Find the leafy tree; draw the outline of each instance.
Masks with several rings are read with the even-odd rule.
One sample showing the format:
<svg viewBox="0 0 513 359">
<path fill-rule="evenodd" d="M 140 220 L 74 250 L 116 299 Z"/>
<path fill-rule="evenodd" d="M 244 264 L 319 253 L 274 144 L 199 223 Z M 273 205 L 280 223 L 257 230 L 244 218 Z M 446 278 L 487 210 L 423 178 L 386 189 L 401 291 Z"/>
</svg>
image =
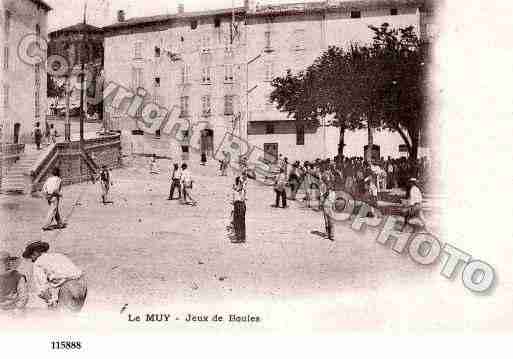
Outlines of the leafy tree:
<svg viewBox="0 0 513 359">
<path fill-rule="evenodd" d="M 373 142 L 374 129 L 386 129 L 398 132 L 404 140 L 411 157 L 416 158 L 422 128 L 425 121 L 426 93 L 425 88 L 427 51 L 416 35 L 412 26 L 397 30 L 392 28 L 386 23 L 379 27 L 369 26 L 374 33 L 373 44 L 367 45 L 351 44 L 347 50 L 337 47 L 331 47 L 317 58 L 305 71 L 295 74 L 289 70 L 285 76 L 276 78 L 272 83 L 274 89 L 271 94 L 271 100 L 276 104 L 278 109 L 286 113 L 297 121 L 314 121 L 318 123 L 320 118 L 332 117 L 330 124 L 340 128 L 339 155 L 343 154 L 345 131 L 367 127 L 369 150 L 365 157 L 370 158 Z"/>
<path fill-rule="evenodd" d="M 379 106 L 378 110 L 383 120 L 382 127 L 399 133 L 407 148 L 411 158 L 417 158 L 421 134 L 426 122 L 426 110 L 428 98 L 428 92 L 426 88 L 429 52 L 428 44 L 419 40 L 412 26 L 395 30 L 386 23 L 378 27 L 370 27 L 374 34 L 373 52 L 376 65 L 381 74 L 379 83 L 377 83 L 376 102 Z"/>
</svg>

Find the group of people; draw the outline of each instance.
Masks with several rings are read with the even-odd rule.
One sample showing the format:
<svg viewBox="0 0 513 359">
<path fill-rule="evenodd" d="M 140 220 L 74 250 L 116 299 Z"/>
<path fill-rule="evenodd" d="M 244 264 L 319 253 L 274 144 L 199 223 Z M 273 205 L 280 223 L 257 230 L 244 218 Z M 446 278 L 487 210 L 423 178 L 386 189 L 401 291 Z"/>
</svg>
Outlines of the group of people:
<svg viewBox="0 0 513 359">
<path fill-rule="evenodd" d="M 420 219 L 425 227 L 425 220 L 422 214 L 422 192 L 420 188 L 426 182 L 429 171 L 429 164 L 425 158 L 418 160 L 409 160 L 404 158 L 373 161 L 371 164 L 360 157 L 337 157 L 330 159 L 309 161 L 289 163 L 288 158 L 280 155 L 277 162 L 278 171 L 274 178 L 275 202 L 272 207 L 278 207 L 287 208 L 287 187 L 291 189 L 289 199 L 295 201 L 299 190 L 304 193 L 303 200 L 307 208 L 312 208 L 312 201 L 318 201 L 318 210 L 323 210 L 332 205 L 336 199 L 329 200 L 337 190 L 342 190 L 352 195 L 356 200 L 364 201 L 373 207 L 377 209 L 380 193 L 396 188 L 400 188 L 406 192 L 405 204 L 402 213 L 404 217 L 405 227 L 411 218 L 415 217 Z M 325 216 L 328 236 L 332 238 L 331 230 L 332 225 Z M 372 208 L 370 215 L 375 215 Z"/>
<path fill-rule="evenodd" d="M 48 309 L 66 312 L 79 312 L 84 305 L 87 295 L 87 284 L 83 270 L 79 268 L 65 255 L 58 253 L 48 253 L 50 247 L 47 242 L 37 241 L 27 245 L 21 256 L 33 263 L 32 275 L 37 295 L 46 303 Z M 27 275 L 17 270 L 16 265 L 19 261 L 19 257 L 12 257 L 7 251 L 1 251 L 0 256 L 0 309 L 4 311 L 23 312 L 26 308 L 29 298 L 29 283 Z"/>
<path fill-rule="evenodd" d="M 174 200 L 174 194 L 176 190 L 178 193 L 178 197 L 175 199 L 179 199 L 184 204 L 193 205 L 197 205 L 197 201 L 193 199 L 192 195 L 193 183 L 192 175 L 186 163 L 183 163 L 180 167 L 176 162 L 171 170 L 170 181 L 171 183 L 168 200 Z"/>
<path fill-rule="evenodd" d="M 34 139 L 34 143 L 35 143 L 38 150 L 40 150 L 42 145 L 45 144 L 56 143 L 58 135 L 57 131 L 53 124 L 49 124 L 45 121 L 45 127 L 44 132 L 41 127 L 40 122 L 36 122 L 33 130 L 32 131 L 32 135 Z"/>
</svg>

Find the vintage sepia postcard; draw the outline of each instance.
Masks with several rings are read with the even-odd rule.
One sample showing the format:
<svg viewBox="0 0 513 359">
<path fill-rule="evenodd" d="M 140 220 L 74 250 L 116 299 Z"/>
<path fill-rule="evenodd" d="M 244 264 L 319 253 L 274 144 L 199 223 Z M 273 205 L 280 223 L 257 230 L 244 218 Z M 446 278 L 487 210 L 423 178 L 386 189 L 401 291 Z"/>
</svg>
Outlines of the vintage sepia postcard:
<svg viewBox="0 0 513 359">
<path fill-rule="evenodd" d="M 33 349 L 45 354 L 94 351 L 94 338 L 114 334 L 124 337 L 127 354 L 144 345 L 130 336 L 226 335 L 283 333 L 416 335 L 507 333 L 513 329 L 511 170 L 513 50 L 511 22 L 513 6 L 505 1 L 407 0 L 208 0 L 0 0 L 0 148 L 0 343 L 28 343 L 28 336 L 40 336 Z"/>
</svg>

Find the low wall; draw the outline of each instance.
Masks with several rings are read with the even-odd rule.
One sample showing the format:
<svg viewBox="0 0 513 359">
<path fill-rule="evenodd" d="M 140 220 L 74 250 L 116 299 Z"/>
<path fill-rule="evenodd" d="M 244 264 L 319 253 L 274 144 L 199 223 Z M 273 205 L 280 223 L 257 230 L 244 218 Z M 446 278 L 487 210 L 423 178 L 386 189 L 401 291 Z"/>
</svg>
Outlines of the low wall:
<svg viewBox="0 0 513 359">
<path fill-rule="evenodd" d="M 85 140 L 82 149 L 78 141 L 57 143 L 45 158 L 36 163 L 31 170 L 32 186 L 32 192 L 40 190 L 44 182 L 51 174 L 52 170 L 56 167 L 60 168 L 62 178 L 65 185 L 82 182 L 90 180 L 93 174 L 98 171 L 101 166 L 105 165 L 109 168 L 117 168 L 121 166 L 121 141 L 119 133 Z"/>
<path fill-rule="evenodd" d="M 23 144 L 2 144 L 0 147 L 0 186 L 1 188 L 2 179 L 5 174 L 10 168 L 20 157 L 24 153 L 25 145 Z"/>
</svg>

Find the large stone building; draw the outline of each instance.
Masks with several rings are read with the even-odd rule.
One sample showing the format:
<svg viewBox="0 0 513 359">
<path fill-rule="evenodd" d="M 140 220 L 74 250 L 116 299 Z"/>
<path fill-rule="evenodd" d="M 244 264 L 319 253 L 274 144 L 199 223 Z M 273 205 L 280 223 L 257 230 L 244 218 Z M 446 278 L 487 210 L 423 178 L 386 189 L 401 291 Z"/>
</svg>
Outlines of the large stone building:
<svg viewBox="0 0 513 359">
<path fill-rule="evenodd" d="M 43 62 L 35 63 L 39 59 L 45 59 L 45 51 L 37 51 L 37 42 L 41 41 L 41 49 L 45 48 L 43 42 L 47 33 L 47 14 L 52 8 L 42 0 L 2 0 L 0 11 L 1 78 L 0 127 L 0 138 L 2 143 L 17 143 L 30 141 L 30 134 L 36 122 L 40 122 L 44 129 L 46 109 L 46 70 Z"/>
<path fill-rule="evenodd" d="M 243 7 L 201 12 L 187 12 L 179 5 L 178 14 L 125 19 L 121 11 L 117 23 L 105 27 L 105 78 L 135 91 L 139 88 L 145 88 L 146 99 L 170 110 L 177 106 L 179 111 L 171 111 L 171 115 L 194 122 L 204 121 L 211 130 L 215 147 L 227 132 L 233 132 L 268 152 L 281 153 L 293 159 L 310 159 L 337 154 L 338 130 L 332 127 L 299 126 L 269 103 L 272 78 L 285 74 L 287 69 L 298 71 L 305 69 L 320 53 L 331 45 L 346 47 L 352 42 L 369 43 L 372 39 L 372 33 L 368 26 L 388 23 L 397 28 L 412 25 L 423 36 L 430 24 L 431 17 L 425 16 L 427 0 L 368 0 L 345 2 L 332 1 L 268 6 L 257 6 L 254 1 L 246 0 Z M 378 132 L 375 136 L 375 143 L 381 146 L 381 155 L 399 156 L 400 135 Z M 367 139 L 365 130 L 347 134 L 345 152 L 349 155 L 362 155 Z M 110 111 L 109 115 L 115 126 L 127 130 L 136 130 L 136 122 L 116 111 Z"/>
</svg>

